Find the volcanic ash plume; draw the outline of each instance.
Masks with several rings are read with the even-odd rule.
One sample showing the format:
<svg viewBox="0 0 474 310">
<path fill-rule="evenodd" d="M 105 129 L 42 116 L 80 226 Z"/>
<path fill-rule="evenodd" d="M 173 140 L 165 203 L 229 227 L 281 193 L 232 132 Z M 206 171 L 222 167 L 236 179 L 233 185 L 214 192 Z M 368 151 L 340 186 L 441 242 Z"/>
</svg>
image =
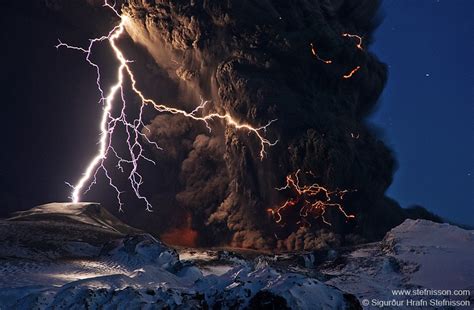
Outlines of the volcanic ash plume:
<svg viewBox="0 0 474 310">
<path fill-rule="evenodd" d="M 201 103 L 201 98 L 209 101 L 205 108 L 209 111 L 229 114 L 239 121 L 258 127 L 276 119 L 266 130 L 266 136 L 278 144 L 266 149 L 266 158 L 260 159 L 261 146 L 255 136 L 214 121 L 211 132 L 204 126 L 190 124 L 176 116 L 158 116 L 148 127 L 147 136 L 163 146 L 167 164 L 177 166 L 179 172 L 168 176 L 178 183 L 174 202 L 191 215 L 191 222 L 183 217 L 183 225 L 198 232 L 197 245 L 227 245 L 252 248 L 289 250 L 318 248 L 336 245 L 354 235 L 373 240 L 401 221 L 402 213 L 397 204 L 384 197 L 384 192 L 390 184 L 396 163 L 390 151 L 363 122 L 374 108 L 386 82 L 387 74 L 386 66 L 367 50 L 375 28 L 379 0 L 295 0 L 221 1 L 217 0 L 165 1 L 161 0 L 130 0 L 122 12 L 131 19 L 126 28 L 133 40 L 146 48 L 180 93 L 169 105 L 191 110 Z M 294 206 L 282 211 L 283 220 L 275 221 L 275 210 L 295 195 L 294 191 L 279 191 L 274 188 L 284 186 L 286 177 L 301 170 L 300 189 L 315 183 L 332 193 L 345 192 L 325 202 L 324 192 L 313 193 L 312 200 L 324 202 L 309 213 L 302 212 L 305 202 L 295 200 Z"/>
</svg>

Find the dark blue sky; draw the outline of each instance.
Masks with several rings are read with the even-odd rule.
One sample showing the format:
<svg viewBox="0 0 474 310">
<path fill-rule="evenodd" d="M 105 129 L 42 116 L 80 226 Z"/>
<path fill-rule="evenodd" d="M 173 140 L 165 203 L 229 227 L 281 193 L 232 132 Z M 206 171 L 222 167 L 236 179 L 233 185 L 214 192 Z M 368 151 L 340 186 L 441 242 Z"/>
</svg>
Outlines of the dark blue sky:
<svg viewBox="0 0 474 310">
<path fill-rule="evenodd" d="M 394 150 L 397 155 L 399 166 L 394 182 L 389 190 L 388 195 L 396 199 L 404 207 L 414 204 L 419 204 L 439 215 L 456 222 L 474 225 L 474 60 L 474 0 L 384 0 L 383 9 L 385 17 L 376 35 L 376 40 L 371 48 L 381 60 L 389 65 L 389 80 L 378 109 L 370 121 L 384 130 L 384 139 Z"/>
</svg>

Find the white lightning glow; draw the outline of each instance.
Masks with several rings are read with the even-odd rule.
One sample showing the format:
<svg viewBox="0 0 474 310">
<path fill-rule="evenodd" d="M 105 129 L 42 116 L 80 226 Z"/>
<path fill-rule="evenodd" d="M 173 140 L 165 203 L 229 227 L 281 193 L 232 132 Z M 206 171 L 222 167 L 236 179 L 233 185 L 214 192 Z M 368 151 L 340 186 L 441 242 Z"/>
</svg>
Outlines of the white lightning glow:
<svg viewBox="0 0 474 310">
<path fill-rule="evenodd" d="M 74 189 L 70 197 L 74 203 L 79 202 L 82 195 L 88 192 L 97 181 L 97 174 L 102 170 L 110 185 L 116 192 L 120 210 L 122 210 L 123 203 L 121 199 L 122 193 L 114 183 L 105 166 L 105 162 L 108 156 L 113 156 L 118 160 L 117 167 L 124 173 L 123 165 L 128 164 L 131 168 L 128 178 L 135 195 L 145 203 L 147 211 L 151 211 L 152 206 L 146 197 L 141 194 L 140 188 L 144 181 L 138 170 L 138 164 L 141 159 L 153 163 L 155 162 L 144 154 L 144 149 L 141 143 L 142 139 L 158 148 L 159 146 L 142 133 L 141 129 L 146 128 L 142 119 L 143 109 L 147 105 L 162 113 L 178 114 L 191 119 L 202 122 L 211 130 L 209 121 L 220 119 L 227 125 L 239 130 L 244 130 L 255 135 L 260 144 L 260 159 L 265 157 L 267 147 L 274 146 L 278 141 L 270 141 L 265 136 L 267 127 L 276 120 L 272 120 L 262 127 L 254 127 L 249 124 L 239 122 L 228 113 L 222 114 L 217 113 L 203 114 L 207 101 L 202 101 L 199 106 L 190 112 L 160 104 L 148 98 L 138 89 L 135 77 L 124 54 L 118 46 L 116 41 L 125 33 L 125 26 L 129 21 L 129 17 L 118 12 L 114 6 L 105 1 L 104 6 L 112 10 L 120 19 L 120 23 L 111 30 L 108 35 L 97 38 L 91 39 L 87 48 L 73 46 L 60 41 L 56 48 L 62 47 L 79 51 L 84 53 L 86 61 L 95 68 L 97 76 L 96 82 L 98 90 L 101 96 L 100 101 L 103 105 L 103 110 L 100 122 L 100 133 L 99 148 L 96 154 L 89 163 L 82 176 L 77 183 L 70 186 Z M 111 87 L 106 95 L 101 84 L 100 66 L 91 60 L 92 50 L 96 43 L 108 41 L 118 63 L 116 82 Z M 126 103 L 124 92 L 126 77 L 130 78 L 131 90 L 140 98 L 141 103 L 138 117 L 130 121 L 125 113 Z M 128 147 L 129 158 L 122 158 L 112 145 L 112 139 L 115 128 L 118 124 L 125 127 L 127 138 L 126 143 Z M 111 113 L 117 100 L 121 102 L 121 114 L 115 118 Z"/>
</svg>

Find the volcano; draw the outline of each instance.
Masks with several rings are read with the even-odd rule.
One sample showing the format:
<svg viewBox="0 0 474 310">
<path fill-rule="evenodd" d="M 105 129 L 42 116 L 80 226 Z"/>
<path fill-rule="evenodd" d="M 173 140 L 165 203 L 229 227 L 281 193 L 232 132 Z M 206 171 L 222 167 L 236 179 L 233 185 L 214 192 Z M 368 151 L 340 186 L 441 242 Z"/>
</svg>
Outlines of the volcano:
<svg viewBox="0 0 474 310">
<path fill-rule="evenodd" d="M 25 19 L 42 29 L 71 30 L 56 46 L 62 54 L 34 55 L 49 71 L 51 63 L 69 52 L 81 55 L 87 69 L 73 73 L 74 83 L 54 83 L 50 94 L 64 97 L 71 108 L 77 97 L 95 106 L 82 105 L 80 111 L 66 111 L 81 129 L 81 142 L 98 142 L 98 146 L 80 147 L 71 131 L 55 128 L 74 149 L 74 160 L 66 153 L 60 153 L 65 167 L 56 170 L 45 164 L 45 171 L 61 182 L 71 172 L 77 182 L 70 185 L 72 203 L 52 203 L 17 212 L 0 221 L 0 309 L 352 309 L 394 307 L 446 308 L 471 306 L 474 286 L 474 231 L 445 222 L 421 207 L 405 209 L 386 195 L 397 166 L 395 154 L 367 120 L 377 108 L 388 77 L 388 68 L 370 48 L 380 19 L 379 0 L 153 0 L 101 1 L 33 0 L 31 5 L 22 1 L 8 6 L 10 11 L 36 9 Z M 57 197 L 66 196 L 43 190 L 43 178 L 31 178 L 33 190 Z M 8 194 L 5 210 L 22 210 Z M 91 77 L 89 85 L 77 82 L 84 76 Z M 27 170 L 34 165 L 20 157 Z M 70 162 L 76 162 L 86 167 L 82 171 Z M 50 201 L 43 196 L 30 201 Z M 23 70 L 21 66 L 12 68 L 16 74 Z M 87 198 L 101 203 L 78 201 Z"/>
<path fill-rule="evenodd" d="M 396 168 L 396 157 L 366 120 L 376 108 L 387 79 L 388 68 L 370 49 L 379 20 L 379 0 L 299 1 L 290 4 L 286 1 L 193 1 L 129 0 L 101 6 L 95 1 L 73 2 L 57 0 L 38 5 L 48 12 L 93 33 L 90 48 L 59 42 L 56 48 L 71 49 L 86 58 L 85 65 L 92 65 L 98 100 L 105 104 L 100 120 L 99 146 L 88 149 L 89 162 L 71 193 L 74 202 L 81 200 L 88 183 L 93 191 L 86 191 L 99 201 L 117 200 L 118 208 L 142 204 L 147 212 L 113 212 L 112 206 L 108 210 L 128 224 L 158 235 L 169 243 L 201 247 L 229 247 L 268 251 L 320 250 L 379 240 L 391 229 L 410 217 L 442 221 L 423 209 L 407 210 L 385 195 Z M 86 22 L 88 15 L 95 23 Z"/>
</svg>

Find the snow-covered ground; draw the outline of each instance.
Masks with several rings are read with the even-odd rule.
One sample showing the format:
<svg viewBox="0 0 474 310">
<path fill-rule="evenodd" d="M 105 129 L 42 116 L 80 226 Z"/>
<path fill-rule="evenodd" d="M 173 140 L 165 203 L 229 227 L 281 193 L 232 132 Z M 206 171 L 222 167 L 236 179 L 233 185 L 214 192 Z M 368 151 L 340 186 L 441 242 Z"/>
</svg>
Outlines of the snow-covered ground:
<svg viewBox="0 0 474 310">
<path fill-rule="evenodd" d="M 466 309 L 474 309 L 474 231 L 469 231 L 447 224 L 440 224 L 425 220 L 408 220 L 388 232 L 382 241 L 362 246 L 346 254 L 340 263 L 336 262 L 330 263 L 319 270 L 330 278 L 325 282 L 357 296 L 361 300 L 374 300 L 383 301 L 412 299 L 417 300 L 423 299 L 427 301 L 431 299 L 468 301 L 471 305 Z M 391 290 L 407 289 L 410 293 L 404 292 L 402 296 L 398 295 Z M 419 294 L 415 297 L 406 296 L 407 294 Z M 427 308 L 432 308 L 429 304 Z"/>
<path fill-rule="evenodd" d="M 161 309 L 165 307 L 172 309 L 197 309 L 204 308 L 229 309 L 261 309 L 272 304 L 275 309 L 360 309 L 360 302 L 407 298 L 393 295 L 392 289 L 468 290 L 471 294 L 474 287 L 474 233 L 451 225 L 419 220 L 408 220 L 388 233 L 383 241 L 365 245 L 338 253 L 331 253 L 323 264 L 314 266 L 314 253 L 292 253 L 282 255 L 238 254 L 223 250 L 171 249 L 152 237 L 126 226 L 96 204 L 56 204 L 40 207 L 19 214 L 13 219 L 0 222 L 0 309 Z M 451 299 L 472 301 L 472 297 L 465 295 L 460 297 L 442 296 Z"/>
<path fill-rule="evenodd" d="M 54 204 L 19 214 L 13 220 L 0 222 L 5 232 L 19 230 L 16 241 L 12 242 L 6 238 L 0 238 L 1 245 L 6 249 L 0 257 L 0 309 L 7 309 L 103 309 L 161 309 L 165 307 L 173 309 L 195 309 L 213 307 L 220 309 L 236 309 L 241 308 L 260 309 L 265 305 L 272 304 L 282 309 L 289 307 L 296 309 L 341 309 L 358 306 L 357 300 L 345 293 L 316 279 L 283 270 L 278 270 L 268 265 L 265 260 L 246 260 L 227 253 L 217 255 L 213 252 L 183 250 L 181 260 L 177 251 L 169 248 L 150 235 L 136 232 L 126 235 L 121 231 L 133 231 L 96 205 L 84 204 L 77 205 L 65 204 Z M 39 232 L 44 233 L 53 221 L 55 225 L 48 235 L 53 240 L 45 240 L 49 246 L 40 245 Z M 84 238 L 77 234 L 77 230 L 98 234 L 102 239 Z M 207 261 L 212 258 L 216 259 L 218 264 L 200 265 L 196 260 Z M 89 247 L 96 249 L 81 257 L 80 252 Z M 109 230 L 111 234 L 106 234 L 103 230 Z M 53 246 L 60 246 L 60 251 Z"/>
</svg>

